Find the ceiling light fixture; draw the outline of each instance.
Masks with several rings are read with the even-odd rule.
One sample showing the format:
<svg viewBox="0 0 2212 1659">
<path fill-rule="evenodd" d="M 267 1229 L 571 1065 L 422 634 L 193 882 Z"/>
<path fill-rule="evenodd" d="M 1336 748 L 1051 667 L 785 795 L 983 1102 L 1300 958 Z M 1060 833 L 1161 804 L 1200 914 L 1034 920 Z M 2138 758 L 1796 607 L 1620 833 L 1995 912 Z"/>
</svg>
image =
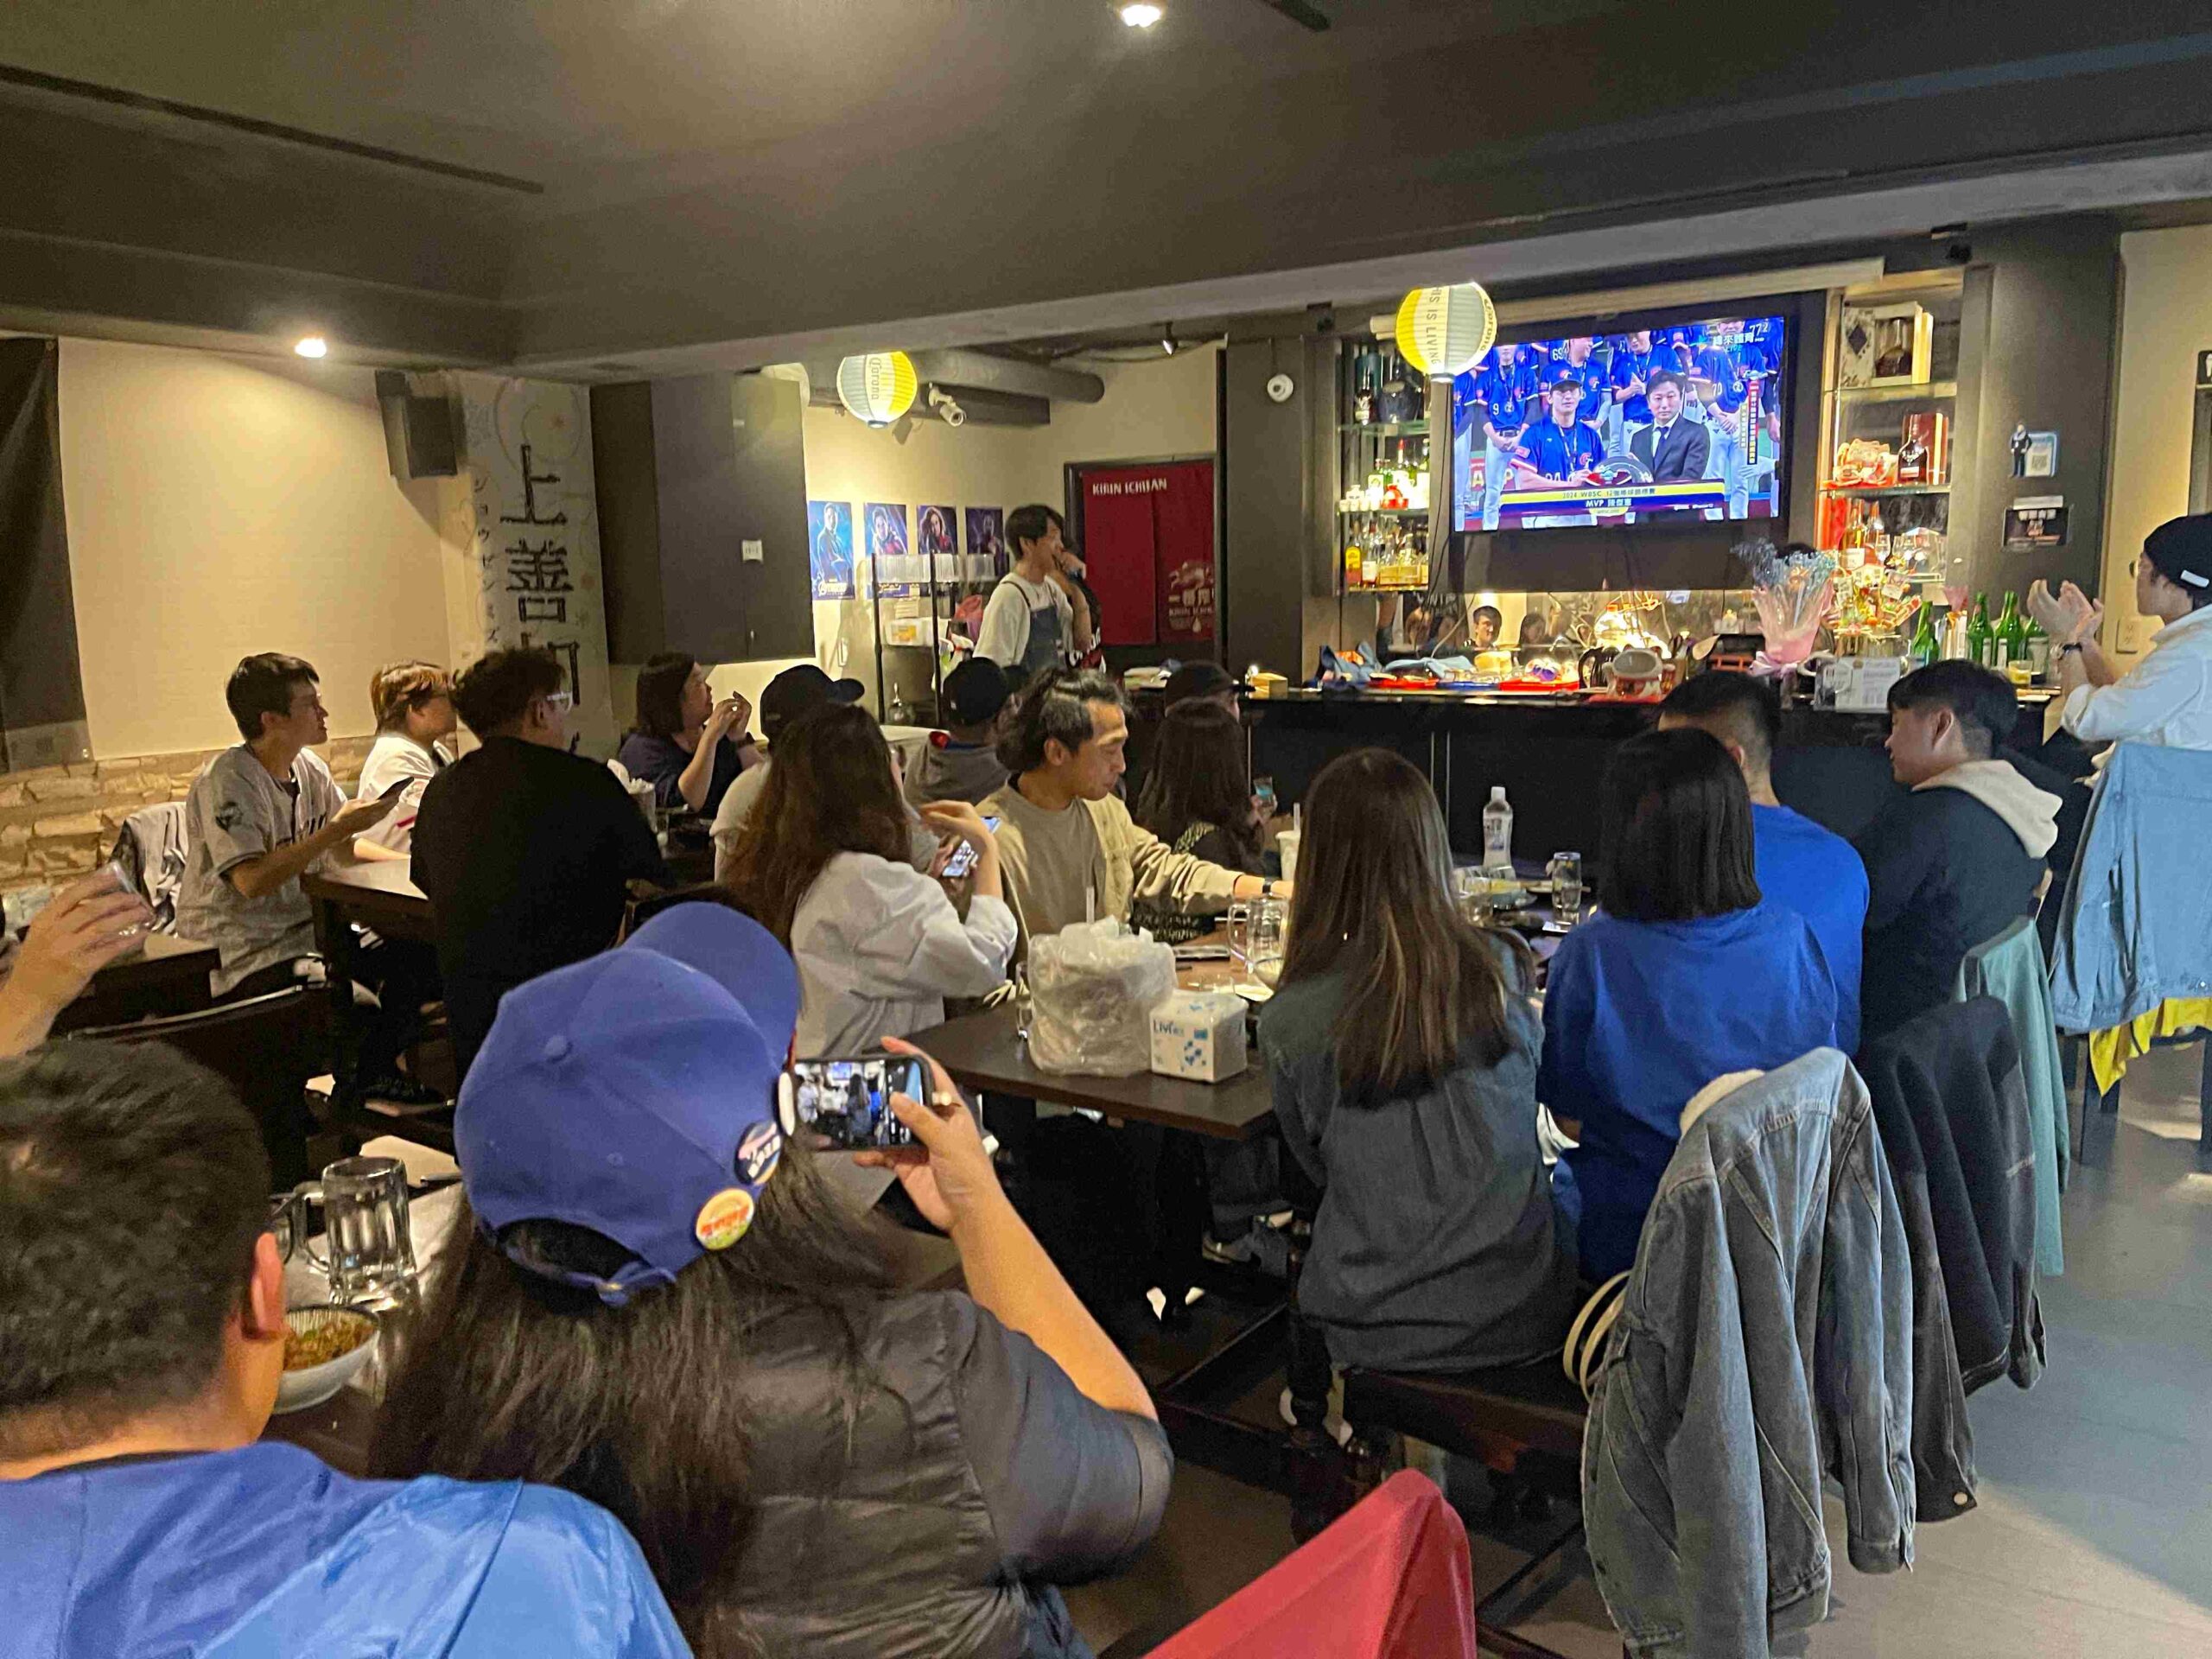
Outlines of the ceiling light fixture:
<svg viewBox="0 0 2212 1659">
<path fill-rule="evenodd" d="M 328 348 L 327 340 L 321 335 L 308 335 L 298 340 L 293 348 L 297 355 L 306 359 L 319 359 L 327 356 Z"/>
<path fill-rule="evenodd" d="M 1172 324 L 1165 326 L 1160 343 L 1164 354 L 1170 357 L 1175 354 L 1177 348 L 1177 342 L 1174 339 Z"/>
<path fill-rule="evenodd" d="M 1160 5 L 1154 3 L 1131 3 L 1122 6 L 1119 14 L 1122 21 L 1130 29 L 1148 29 L 1159 23 L 1164 16 L 1164 10 Z"/>
</svg>

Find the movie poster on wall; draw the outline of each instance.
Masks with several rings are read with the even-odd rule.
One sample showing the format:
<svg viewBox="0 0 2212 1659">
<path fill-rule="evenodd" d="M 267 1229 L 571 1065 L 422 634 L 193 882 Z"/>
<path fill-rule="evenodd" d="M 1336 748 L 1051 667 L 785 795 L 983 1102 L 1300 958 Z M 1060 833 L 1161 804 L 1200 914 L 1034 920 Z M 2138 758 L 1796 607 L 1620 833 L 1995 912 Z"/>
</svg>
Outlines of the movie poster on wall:
<svg viewBox="0 0 2212 1659">
<path fill-rule="evenodd" d="M 905 504 L 868 503 L 864 506 L 868 552 L 873 567 L 876 594 L 884 597 L 910 597 L 919 578 L 911 550 L 908 506 Z"/>
<path fill-rule="evenodd" d="M 949 588 L 959 581 L 957 543 L 958 511 L 951 506 L 926 505 L 917 508 L 914 553 L 925 577 Z"/>
<path fill-rule="evenodd" d="M 968 582 L 977 584 L 995 582 L 1008 568 L 1004 549 L 1004 510 L 998 508 L 971 507 L 966 510 L 965 577 Z"/>
<path fill-rule="evenodd" d="M 849 600 L 855 597 L 851 506 L 846 502 L 810 501 L 808 505 L 810 542 L 810 569 L 813 597 L 819 601 Z"/>
</svg>

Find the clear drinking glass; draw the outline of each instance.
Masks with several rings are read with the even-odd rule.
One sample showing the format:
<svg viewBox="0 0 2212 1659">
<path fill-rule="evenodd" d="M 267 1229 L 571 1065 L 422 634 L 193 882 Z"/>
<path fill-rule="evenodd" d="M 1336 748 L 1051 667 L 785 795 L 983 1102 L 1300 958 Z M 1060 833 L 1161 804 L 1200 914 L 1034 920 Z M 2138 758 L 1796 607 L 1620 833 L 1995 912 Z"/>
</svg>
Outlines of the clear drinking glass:
<svg viewBox="0 0 2212 1659">
<path fill-rule="evenodd" d="M 1029 1039 L 1033 1008 L 1033 998 L 1027 963 L 1016 964 L 1012 974 L 1018 1041 L 1026 1046 Z"/>
<path fill-rule="evenodd" d="M 1550 861 L 1549 873 L 1553 887 L 1553 907 L 1557 925 L 1569 930 L 1581 920 L 1584 890 L 1583 859 L 1580 852 L 1567 851 L 1556 854 Z"/>
<path fill-rule="evenodd" d="M 1247 902 L 1238 901 L 1231 904 L 1225 915 L 1231 960 L 1241 968 L 1249 967 L 1252 906 Z"/>
<path fill-rule="evenodd" d="M 411 1294 L 416 1269 L 413 1254 L 404 1166 L 397 1159 L 355 1157 L 326 1166 L 320 1181 L 302 1189 L 301 1196 L 307 1204 L 321 1204 L 324 1211 L 323 1251 L 308 1247 L 311 1258 L 327 1275 L 334 1302 L 390 1306 Z"/>
<path fill-rule="evenodd" d="M 1454 867 L 1452 873 L 1453 898 L 1460 914 L 1471 925 L 1479 927 L 1490 926 L 1494 918 L 1494 909 L 1487 880 L 1482 871 L 1477 867 Z"/>
<path fill-rule="evenodd" d="M 1286 906 L 1279 899 L 1264 899 L 1255 901 L 1250 907 L 1249 944 L 1249 965 L 1255 973 L 1271 963 L 1279 967 L 1285 951 Z"/>
</svg>

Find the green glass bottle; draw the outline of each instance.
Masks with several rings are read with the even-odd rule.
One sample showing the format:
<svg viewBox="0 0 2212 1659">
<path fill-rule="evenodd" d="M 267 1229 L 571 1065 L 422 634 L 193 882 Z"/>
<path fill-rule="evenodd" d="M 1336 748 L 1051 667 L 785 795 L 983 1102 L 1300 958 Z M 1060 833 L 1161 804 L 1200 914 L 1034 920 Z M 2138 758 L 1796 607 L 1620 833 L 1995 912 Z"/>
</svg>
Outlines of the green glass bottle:
<svg viewBox="0 0 2212 1659">
<path fill-rule="evenodd" d="M 1908 645 L 1907 655 L 1912 667 L 1916 669 L 1926 666 L 1936 660 L 1940 649 L 1938 635 L 1935 624 L 1936 607 L 1924 597 L 1919 606 L 1917 623 Z"/>
<path fill-rule="evenodd" d="M 2017 593 L 2007 593 L 1997 626 L 1998 660 L 1993 665 L 2005 670 L 2013 663 L 2027 661 L 2029 652 L 2025 621 L 2021 612 Z"/>
<path fill-rule="evenodd" d="M 1975 596 L 1974 607 L 1967 627 L 1968 660 L 1985 667 L 1991 666 L 1993 652 L 1993 630 L 1989 613 L 1986 593 L 1979 593 Z"/>
</svg>

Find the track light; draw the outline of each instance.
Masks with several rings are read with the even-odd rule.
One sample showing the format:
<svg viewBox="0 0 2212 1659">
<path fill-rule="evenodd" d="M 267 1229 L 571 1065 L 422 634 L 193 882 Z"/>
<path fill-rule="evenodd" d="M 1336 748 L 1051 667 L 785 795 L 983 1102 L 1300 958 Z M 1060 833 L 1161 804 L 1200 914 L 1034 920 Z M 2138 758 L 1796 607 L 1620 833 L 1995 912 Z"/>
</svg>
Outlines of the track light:
<svg viewBox="0 0 2212 1659">
<path fill-rule="evenodd" d="M 308 335 L 298 340 L 293 348 L 297 355 L 306 359 L 319 359 L 327 356 L 328 349 L 327 340 L 321 335 Z"/>
<path fill-rule="evenodd" d="M 1160 5 L 1154 3 L 1131 3 L 1122 6 L 1119 15 L 1125 26 L 1138 29 L 1149 29 L 1161 21 L 1164 16 L 1164 10 Z"/>
</svg>

